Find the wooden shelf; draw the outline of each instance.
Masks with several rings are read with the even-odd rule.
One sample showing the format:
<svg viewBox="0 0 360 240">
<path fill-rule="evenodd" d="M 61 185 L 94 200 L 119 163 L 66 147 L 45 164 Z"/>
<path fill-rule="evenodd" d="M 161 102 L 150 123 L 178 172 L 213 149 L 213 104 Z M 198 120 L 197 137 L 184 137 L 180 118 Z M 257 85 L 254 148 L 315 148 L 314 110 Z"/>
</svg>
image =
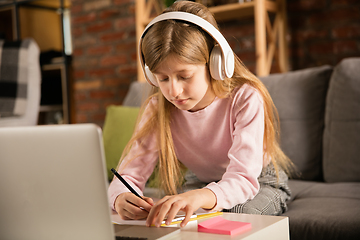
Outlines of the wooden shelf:
<svg viewBox="0 0 360 240">
<path fill-rule="evenodd" d="M 252 2 L 237 3 L 233 3 L 211 7 L 209 7 L 209 9 L 214 15 L 215 19 L 219 22 L 227 21 L 232 20 L 250 17 L 254 17 L 255 1 L 250 1 Z M 264 2 L 266 10 L 270 12 L 276 13 L 277 9 L 276 2 L 274 1 L 265 0 Z"/>
<path fill-rule="evenodd" d="M 18 5 L 29 4 L 33 4 L 33 5 L 46 7 L 53 8 L 60 8 L 61 6 L 60 1 L 58 0 L 15 0 L 17 1 L 11 0 L 0 0 L 0 6 L 10 5 L 9 6 L 16 4 Z M 70 0 L 64 0 L 64 7 L 67 8 L 71 6 Z"/>
<path fill-rule="evenodd" d="M 54 8 L 60 8 L 61 6 L 61 4 L 59 0 L 37 0 L 33 2 L 31 2 L 35 5 L 47 7 Z M 70 6 L 70 0 L 63 0 L 64 8 L 69 8 Z"/>
<path fill-rule="evenodd" d="M 70 99 L 69 94 L 70 76 L 69 72 L 71 59 L 66 52 L 65 48 L 64 18 L 65 14 L 69 12 L 69 8 L 71 4 L 71 0 L 0 0 L 0 9 L 11 9 L 12 24 L 6 26 L 11 29 L 13 38 L 8 41 L 19 40 L 28 37 L 33 38 L 39 46 L 42 52 L 56 50 L 62 53 L 62 57 L 53 58 L 51 63 L 41 66 L 42 76 L 42 104 L 40 107 L 40 114 L 45 120 L 48 112 L 61 112 L 61 118 L 61 123 L 70 123 Z"/>
<path fill-rule="evenodd" d="M 63 123 L 69 123 L 69 110 L 68 105 L 69 107 L 68 96 L 68 83 L 66 75 L 66 66 L 65 62 L 63 63 L 54 63 L 46 64 L 42 66 L 42 73 L 44 74 L 47 72 L 51 77 L 51 74 L 55 74 L 55 76 L 60 76 L 61 81 L 61 85 L 62 105 L 55 105 L 56 107 L 61 106 L 61 107 L 63 114 L 64 119 Z M 42 110 L 43 111 L 45 111 L 45 109 L 49 109 L 49 111 L 53 111 L 55 109 L 46 107 L 47 106 L 46 104 Z M 55 106 L 51 105 L 50 106 L 54 107 Z"/>
<path fill-rule="evenodd" d="M 61 111 L 63 110 L 63 106 L 61 105 L 43 105 L 39 107 L 41 108 L 40 109 L 39 112 L 43 112 L 56 111 Z"/>
<path fill-rule="evenodd" d="M 215 19 L 219 22 L 232 20 L 236 19 L 249 17 L 253 17 L 254 13 L 254 2 L 247 2 L 241 4 L 237 3 L 222 5 L 211 7 L 209 9 L 214 15 Z"/>
<path fill-rule="evenodd" d="M 59 70 L 63 71 L 64 69 L 64 63 L 48 63 L 50 64 L 46 64 L 42 65 L 42 70 Z"/>
</svg>

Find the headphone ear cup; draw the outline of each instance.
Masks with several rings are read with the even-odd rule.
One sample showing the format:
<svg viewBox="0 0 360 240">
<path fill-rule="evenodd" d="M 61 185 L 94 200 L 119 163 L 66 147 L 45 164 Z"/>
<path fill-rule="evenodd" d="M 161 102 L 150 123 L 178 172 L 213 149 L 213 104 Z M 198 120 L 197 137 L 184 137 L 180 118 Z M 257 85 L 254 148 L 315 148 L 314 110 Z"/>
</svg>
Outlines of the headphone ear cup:
<svg viewBox="0 0 360 240">
<path fill-rule="evenodd" d="M 216 80 L 224 80 L 225 78 L 225 74 L 223 70 L 224 66 L 223 67 L 222 55 L 222 51 L 219 45 L 215 45 L 212 50 L 210 56 L 209 67 L 211 76 Z"/>
<path fill-rule="evenodd" d="M 158 87 L 158 84 L 156 79 L 152 72 L 151 72 L 149 68 L 145 63 L 144 71 L 145 69 L 145 76 L 149 83 L 154 86 L 157 87 Z"/>
</svg>

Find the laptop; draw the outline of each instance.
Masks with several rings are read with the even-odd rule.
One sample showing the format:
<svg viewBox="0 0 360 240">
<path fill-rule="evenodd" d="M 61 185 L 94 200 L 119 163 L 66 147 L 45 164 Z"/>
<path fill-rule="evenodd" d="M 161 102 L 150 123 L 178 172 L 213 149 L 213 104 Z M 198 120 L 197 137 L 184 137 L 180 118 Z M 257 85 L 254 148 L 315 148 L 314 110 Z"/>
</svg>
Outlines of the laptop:
<svg viewBox="0 0 360 240">
<path fill-rule="evenodd" d="M 153 229 L 142 226 L 115 226 L 111 221 L 111 212 L 108 202 L 107 192 L 108 184 L 107 180 L 101 130 L 98 126 L 91 124 L 75 124 L 71 125 L 61 125 L 0 128 L 0 212 L 1 216 L 0 233 L 0 240 L 69 240 L 73 239 L 84 240 L 144 239 L 160 238 L 178 229 L 164 228 L 159 231 L 154 231 L 159 235 L 153 236 Z M 130 228 L 132 232 L 142 232 L 142 238 L 137 238 L 136 234 L 132 237 L 126 235 Z"/>
</svg>

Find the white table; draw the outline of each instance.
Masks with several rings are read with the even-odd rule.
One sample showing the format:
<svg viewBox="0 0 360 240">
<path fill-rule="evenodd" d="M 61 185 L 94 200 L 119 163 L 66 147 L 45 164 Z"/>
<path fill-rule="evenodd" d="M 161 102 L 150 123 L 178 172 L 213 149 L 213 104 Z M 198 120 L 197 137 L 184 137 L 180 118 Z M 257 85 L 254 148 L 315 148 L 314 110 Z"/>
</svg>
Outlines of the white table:
<svg viewBox="0 0 360 240">
<path fill-rule="evenodd" d="M 221 216 L 225 219 L 235 221 L 248 222 L 252 224 L 252 229 L 244 233 L 232 236 L 229 235 L 213 234 L 198 232 L 197 229 L 197 224 L 210 218 L 208 218 L 195 221 L 191 221 L 183 228 L 181 228 L 181 231 L 173 234 L 165 239 L 180 239 L 191 240 L 204 239 L 209 240 L 228 239 L 235 240 L 233 239 L 256 240 L 262 239 L 271 240 L 271 239 L 278 240 L 289 240 L 289 224 L 288 217 L 280 216 L 254 215 L 247 214 L 229 213 L 223 213 Z M 133 221 L 125 223 L 123 224 L 140 225 L 145 225 L 143 220 L 137 221 L 131 220 Z M 122 221 L 114 211 L 112 214 L 112 218 L 114 222 Z M 177 225 L 171 225 L 168 227 L 180 227 L 178 223 Z"/>
<path fill-rule="evenodd" d="M 205 239 L 209 240 L 228 239 L 235 240 L 233 239 L 256 240 L 262 239 L 271 240 L 271 239 L 278 240 L 289 240 L 289 224 L 288 217 L 280 216 L 254 215 L 247 214 L 227 213 L 223 213 L 222 217 L 228 220 L 246 222 L 250 222 L 252 226 L 251 230 L 241 234 L 232 236 L 227 235 L 213 234 L 197 232 L 197 224 L 202 221 L 204 221 L 207 219 L 201 219 L 203 220 L 189 222 L 185 227 L 181 229 L 180 233 L 171 236 L 166 239 L 183 239 L 190 240 Z"/>
</svg>

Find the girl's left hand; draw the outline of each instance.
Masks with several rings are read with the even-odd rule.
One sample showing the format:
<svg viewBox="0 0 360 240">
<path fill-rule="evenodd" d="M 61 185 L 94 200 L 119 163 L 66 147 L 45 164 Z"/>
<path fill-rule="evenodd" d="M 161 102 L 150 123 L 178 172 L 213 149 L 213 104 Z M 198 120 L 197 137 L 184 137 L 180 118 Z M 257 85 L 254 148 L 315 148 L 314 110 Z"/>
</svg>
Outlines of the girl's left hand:
<svg viewBox="0 0 360 240">
<path fill-rule="evenodd" d="M 180 226 L 183 227 L 188 223 L 192 214 L 199 208 L 212 209 L 216 204 L 216 198 L 214 193 L 208 189 L 204 188 L 190 191 L 180 194 L 171 196 L 167 196 L 158 201 L 151 209 L 147 218 L 146 223 L 147 226 L 155 225 L 156 227 L 160 227 L 163 221 L 167 216 L 165 224 L 169 225 L 170 224 L 178 212 L 181 210 L 185 212 L 185 219 L 181 222 Z"/>
</svg>

